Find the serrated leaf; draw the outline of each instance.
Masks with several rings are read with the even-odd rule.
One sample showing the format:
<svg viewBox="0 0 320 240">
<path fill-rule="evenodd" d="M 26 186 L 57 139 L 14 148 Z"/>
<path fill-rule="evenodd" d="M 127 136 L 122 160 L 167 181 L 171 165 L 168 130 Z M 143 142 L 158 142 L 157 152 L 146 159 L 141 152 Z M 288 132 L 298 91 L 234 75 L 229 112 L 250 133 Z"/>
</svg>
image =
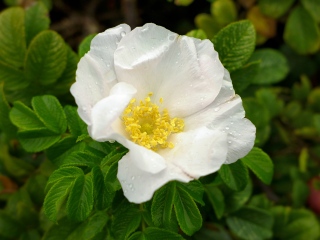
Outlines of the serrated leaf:
<svg viewBox="0 0 320 240">
<path fill-rule="evenodd" d="M 9 116 L 10 108 L 8 103 L 5 98 L 5 96 L 3 90 L 3 84 L 0 84 L 0 112 L 1 116 L 0 121 L 0 128 L 9 138 L 11 137 L 15 137 L 16 135 L 17 129 L 11 122 L 9 118 Z"/>
<path fill-rule="evenodd" d="M 6 90 L 17 90 L 26 88 L 29 84 L 29 82 L 25 80 L 23 71 L 19 70 L 18 68 L 11 66 L 8 64 L 0 60 L 0 70 L 1 82 L 3 81 L 5 85 L 4 88 Z"/>
<path fill-rule="evenodd" d="M 320 32 L 316 22 L 312 17 L 307 10 L 300 6 L 296 6 L 290 14 L 286 23 L 283 37 L 286 43 L 299 54 L 306 54 L 315 53 L 319 49 L 320 41 Z"/>
<path fill-rule="evenodd" d="M 176 192 L 174 200 L 174 204 L 175 208 L 174 208 L 177 218 L 179 224 L 182 231 L 186 233 L 186 234 L 190 236 L 192 235 L 201 228 L 202 224 L 202 217 L 199 210 L 197 206 L 191 197 L 187 192 L 180 188 L 177 188 L 177 192 Z"/>
<path fill-rule="evenodd" d="M 118 162 L 114 162 L 110 167 L 107 172 L 105 176 L 105 180 L 104 180 L 106 188 L 110 191 L 116 191 L 120 189 L 121 189 L 121 185 L 117 177 L 118 167 Z"/>
<path fill-rule="evenodd" d="M 39 33 L 49 28 L 50 20 L 48 16 L 48 11 L 44 4 L 40 2 L 39 4 L 39 2 L 35 4 L 26 9 L 25 14 L 25 24 L 26 38 L 26 42 L 27 46 L 28 46 L 33 38 Z"/>
<path fill-rule="evenodd" d="M 67 47 L 67 61 L 66 66 L 62 74 L 58 79 L 56 83 L 49 85 L 48 84 L 48 89 L 47 93 L 52 95 L 56 95 L 56 96 L 65 94 L 70 92 L 70 88 L 71 86 L 75 81 L 75 75 L 77 67 L 77 64 L 79 60 L 78 56 L 69 46 L 65 46 Z"/>
<path fill-rule="evenodd" d="M 79 151 L 83 151 L 85 148 L 85 143 L 81 142 L 79 143 L 75 142 L 78 140 L 74 137 L 70 136 L 62 139 L 49 148 L 47 150 L 47 156 L 56 166 L 60 166 L 66 162 L 68 158 L 68 156 L 74 152 Z M 72 163 L 70 162 L 68 162 L 68 163 Z"/>
<path fill-rule="evenodd" d="M 281 114 L 283 110 L 284 105 L 284 101 L 281 99 L 276 97 L 278 96 L 270 89 L 264 88 L 262 88 L 255 92 L 257 97 L 264 106 L 268 109 L 270 117 L 272 118 Z"/>
<path fill-rule="evenodd" d="M 83 175 L 83 171 L 79 168 L 75 167 L 64 167 L 59 169 L 58 169 L 52 173 L 47 183 L 47 185 L 45 191 L 46 192 L 56 183 L 64 178 L 73 178 L 73 179 L 79 176 L 81 176 Z"/>
<path fill-rule="evenodd" d="M 205 191 L 212 205 L 216 215 L 219 220 L 223 215 L 225 206 L 224 200 L 224 197 L 220 189 L 213 185 L 205 185 Z"/>
<path fill-rule="evenodd" d="M 272 232 L 273 218 L 270 212 L 260 209 L 252 207 L 245 207 L 231 215 L 227 219 L 227 224 L 230 229 L 238 236 L 245 239 L 252 240 L 257 240 L 271 238 L 272 236 Z"/>
<path fill-rule="evenodd" d="M 114 197 L 114 193 L 108 191 L 104 183 L 104 177 L 100 168 L 101 167 L 96 166 L 92 168 L 93 187 L 93 191 L 95 202 L 95 207 L 99 210 L 103 210 L 110 206 L 111 202 Z"/>
<path fill-rule="evenodd" d="M 52 187 L 49 191 L 44 201 L 44 211 L 48 219 L 49 219 L 54 222 L 58 221 L 57 220 L 57 215 L 59 210 L 69 194 L 74 183 L 75 178 L 61 178 L 61 180 L 58 180 Z"/>
<path fill-rule="evenodd" d="M 178 182 L 176 182 L 177 187 L 181 188 L 182 189 L 188 193 L 193 199 L 195 201 L 201 204 L 201 205 L 205 205 L 204 201 L 203 200 L 204 188 L 200 181 L 196 180 L 186 183 Z"/>
<path fill-rule="evenodd" d="M 32 110 L 21 102 L 17 101 L 18 102 L 14 102 L 13 107 L 10 112 L 10 119 L 14 125 L 15 125 L 21 129 L 26 130 L 33 130 L 42 128 L 46 127 L 44 125 L 34 112 L 33 110 Z"/>
<path fill-rule="evenodd" d="M 254 147 L 246 156 L 241 159 L 241 161 L 245 163 L 254 173 L 260 180 L 266 184 L 270 184 L 272 180 L 273 176 L 273 163 L 269 156 L 263 151 L 259 148 Z"/>
<path fill-rule="evenodd" d="M 169 183 L 164 186 L 158 190 L 156 192 L 153 198 L 152 206 L 151 209 L 152 219 L 156 227 L 169 228 L 170 224 L 173 207 L 174 200 L 175 196 L 175 184 L 173 183 Z"/>
<path fill-rule="evenodd" d="M 62 160 L 61 164 L 64 166 L 86 166 L 92 168 L 100 164 L 101 160 L 101 158 L 86 152 L 76 151 L 74 152 L 73 152 L 64 159 Z"/>
<path fill-rule="evenodd" d="M 138 209 L 134 204 L 122 203 L 122 205 L 118 207 L 116 212 L 115 212 L 111 228 L 114 238 L 115 236 L 117 240 L 122 240 L 127 239 L 128 236 L 137 229 L 140 224 L 141 220 L 141 214 Z"/>
<path fill-rule="evenodd" d="M 224 182 L 229 188 L 234 190 L 239 191 L 243 190 L 246 186 L 248 182 L 248 177 L 249 179 L 247 167 L 240 161 L 237 161 L 231 164 L 225 164 L 220 168 L 219 173 L 220 176 Z"/>
<path fill-rule="evenodd" d="M 83 39 L 79 46 L 78 53 L 80 58 L 81 58 L 90 50 L 90 46 L 92 39 L 98 34 L 91 34 L 89 35 Z"/>
<path fill-rule="evenodd" d="M 59 240 L 66 239 L 78 228 L 79 224 L 79 223 L 72 221 L 69 220 L 65 217 L 58 221 L 58 224 L 54 224 L 49 230 L 45 232 L 43 237 L 42 240 Z"/>
<path fill-rule="evenodd" d="M 105 212 L 101 211 L 96 213 L 92 216 L 90 217 L 85 229 L 83 237 L 85 239 L 94 239 L 95 236 L 100 232 L 101 232 L 103 228 L 106 224 L 109 219 L 109 217 Z"/>
<path fill-rule="evenodd" d="M 65 114 L 57 98 L 53 96 L 49 95 L 45 95 L 43 96 L 38 96 L 33 98 L 32 101 L 32 105 L 34 110 L 36 114 L 39 118 L 44 124 L 47 128 L 56 133 L 63 133 L 66 131 L 67 127 L 67 122 Z"/>
<path fill-rule="evenodd" d="M 215 46 L 215 50 L 219 53 L 219 57 L 221 61 L 225 68 L 231 72 L 236 70 L 242 67 L 247 61 L 253 52 L 255 45 L 255 31 L 251 21 L 243 20 L 229 25 L 221 30 L 212 40 Z"/>
<path fill-rule="evenodd" d="M 258 62 L 251 62 L 242 67 L 235 71 L 231 73 L 231 77 L 233 86 L 236 92 L 238 93 L 246 89 L 252 82 L 256 76 L 259 71 L 260 67 L 260 61 L 256 61 Z"/>
<path fill-rule="evenodd" d="M 50 147 L 58 141 L 61 137 L 61 136 L 47 129 L 43 128 L 42 129 L 30 130 L 19 131 L 18 133 L 18 137 L 23 148 L 28 152 L 40 152 Z"/>
<path fill-rule="evenodd" d="M 271 84 L 279 82 L 285 79 L 289 71 L 289 67 L 288 62 L 286 58 L 283 54 L 276 50 L 272 49 L 259 49 L 253 53 L 249 60 L 251 62 L 261 61 L 259 70 L 252 82 L 254 84 Z"/>
<path fill-rule="evenodd" d="M 77 112 L 77 108 L 72 106 L 65 106 L 64 109 L 65 114 L 67 118 L 68 126 L 68 127 L 70 131 L 73 136 L 78 137 L 84 134 L 88 134 L 87 130 L 87 126 L 79 116 Z"/>
<path fill-rule="evenodd" d="M 84 221 L 89 215 L 93 207 L 93 188 L 92 177 L 90 176 L 86 176 L 82 175 L 77 177 L 71 190 L 67 205 L 67 215 L 71 220 L 78 221 Z"/>
<path fill-rule="evenodd" d="M 12 7 L 14 8 L 9 8 L 0 13 L 0 58 L 4 60 L 7 63 L 16 67 L 22 67 L 23 65 L 26 52 L 25 29 L 25 14 L 23 9 L 19 7 Z"/>
<path fill-rule="evenodd" d="M 25 63 L 25 75 L 27 79 L 36 83 L 43 85 L 48 85 L 56 82 L 63 72 L 66 66 L 67 56 L 67 49 L 63 40 L 57 33 L 52 31 L 46 30 L 37 35 L 31 42 L 27 52 Z"/>
<path fill-rule="evenodd" d="M 152 227 L 148 227 L 142 232 L 137 232 L 132 235 L 128 240 L 165 240 L 163 239 L 170 240 L 183 240 L 184 238 L 180 235 L 176 233 L 166 230 L 158 228 Z"/>
</svg>

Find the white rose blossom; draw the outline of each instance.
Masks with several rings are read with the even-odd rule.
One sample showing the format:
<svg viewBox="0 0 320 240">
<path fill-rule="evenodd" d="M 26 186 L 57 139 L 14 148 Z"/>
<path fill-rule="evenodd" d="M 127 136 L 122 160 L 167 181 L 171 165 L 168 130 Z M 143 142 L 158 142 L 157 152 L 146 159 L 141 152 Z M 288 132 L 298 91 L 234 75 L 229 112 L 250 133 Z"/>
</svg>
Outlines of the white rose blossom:
<svg viewBox="0 0 320 240">
<path fill-rule="evenodd" d="M 181 36 L 155 24 L 148 24 L 131 30 L 128 25 L 122 24 L 97 35 L 92 41 L 90 50 L 79 62 L 76 74 L 76 81 L 71 88 L 71 92 L 77 102 L 79 115 L 87 125 L 90 136 L 97 141 L 117 141 L 130 150 L 119 162 L 117 175 L 126 197 L 130 202 L 141 203 L 151 199 L 155 191 L 168 182 L 174 180 L 185 182 L 210 174 L 219 170 L 222 164 L 230 164 L 245 156 L 253 148 L 256 130 L 254 125 L 246 119 L 241 99 L 234 91 L 229 73 L 222 65 L 210 40 L 201 40 L 185 36 Z"/>
</svg>

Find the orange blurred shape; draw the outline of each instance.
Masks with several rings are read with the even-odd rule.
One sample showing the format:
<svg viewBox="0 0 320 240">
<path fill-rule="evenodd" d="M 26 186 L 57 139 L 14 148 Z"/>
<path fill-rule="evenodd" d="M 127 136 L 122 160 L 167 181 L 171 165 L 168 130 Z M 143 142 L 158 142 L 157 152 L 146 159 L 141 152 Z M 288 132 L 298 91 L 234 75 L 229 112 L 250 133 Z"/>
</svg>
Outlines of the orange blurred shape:
<svg viewBox="0 0 320 240">
<path fill-rule="evenodd" d="M 3 188 L 0 194 L 14 193 L 15 192 L 18 190 L 18 185 L 9 178 L 5 176 L 1 175 L 0 176 L 0 180 L 3 186 Z"/>
<path fill-rule="evenodd" d="M 253 24 L 255 28 L 257 33 L 264 37 L 269 38 L 271 38 L 275 36 L 276 34 L 276 20 L 265 16 L 261 13 L 259 7 L 257 6 L 255 6 L 250 9 L 249 10 L 247 14 L 247 19 L 251 21 Z"/>
</svg>

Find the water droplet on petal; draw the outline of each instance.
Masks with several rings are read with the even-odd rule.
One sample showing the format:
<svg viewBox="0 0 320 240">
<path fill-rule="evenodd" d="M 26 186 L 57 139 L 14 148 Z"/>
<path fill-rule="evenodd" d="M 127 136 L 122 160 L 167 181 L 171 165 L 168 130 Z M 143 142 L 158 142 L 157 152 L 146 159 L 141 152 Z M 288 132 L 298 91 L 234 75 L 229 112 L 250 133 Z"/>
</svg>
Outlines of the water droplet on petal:
<svg viewBox="0 0 320 240">
<path fill-rule="evenodd" d="M 227 130 L 229 130 L 229 127 L 224 128 Z"/>
<path fill-rule="evenodd" d="M 136 190 L 133 188 L 130 190 L 133 192 Z"/>
<path fill-rule="evenodd" d="M 121 37 L 124 37 L 126 34 L 125 30 L 124 32 L 123 30 L 120 34 Z"/>
<path fill-rule="evenodd" d="M 173 41 L 175 37 L 173 36 L 175 35 L 171 35 L 167 38 L 171 41 Z"/>
<path fill-rule="evenodd" d="M 134 180 L 135 178 L 133 175 L 131 179 Z"/>
<path fill-rule="evenodd" d="M 233 123 L 234 122 L 230 122 L 231 126 Z"/>
<path fill-rule="evenodd" d="M 228 141 L 229 144 L 233 143 L 231 142 L 233 141 Z"/>
<path fill-rule="evenodd" d="M 133 186 L 133 184 L 129 184 L 129 188 L 132 188 Z"/>
<path fill-rule="evenodd" d="M 216 112 L 220 110 L 220 107 L 218 107 L 213 110 Z"/>
<path fill-rule="evenodd" d="M 199 100 L 203 101 L 205 99 L 203 97 Z"/>
<path fill-rule="evenodd" d="M 233 87 L 230 87 L 230 90 L 233 90 Z"/>
</svg>

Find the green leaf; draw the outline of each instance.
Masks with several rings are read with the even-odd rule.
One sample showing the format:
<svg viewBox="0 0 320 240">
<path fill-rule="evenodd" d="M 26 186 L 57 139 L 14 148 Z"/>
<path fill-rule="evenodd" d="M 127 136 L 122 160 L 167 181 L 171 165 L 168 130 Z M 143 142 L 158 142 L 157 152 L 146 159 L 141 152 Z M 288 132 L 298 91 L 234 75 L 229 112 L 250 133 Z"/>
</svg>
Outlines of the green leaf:
<svg viewBox="0 0 320 240">
<path fill-rule="evenodd" d="M 0 58 L 4 60 L 7 63 L 16 67 L 22 67 L 24 62 L 26 52 L 25 29 L 25 14 L 23 9 L 19 7 L 12 7 L 14 8 L 9 8 L 0 13 Z"/>
<path fill-rule="evenodd" d="M 320 10 L 320 2 L 316 0 L 302 0 L 300 1 L 304 8 L 309 12 L 316 22 L 320 23 L 320 18 L 319 14 Z"/>
<path fill-rule="evenodd" d="M 47 185 L 45 191 L 46 192 L 56 183 L 64 178 L 71 178 L 73 179 L 79 176 L 81 176 L 83 175 L 83 171 L 79 168 L 75 167 L 64 167 L 59 169 L 58 169 L 52 173 L 47 183 Z"/>
<path fill-rule="evenodd" d="M 215 46 L 215 50 L 219 53 L 219 57 L 221 61 L 225 68 L 231 72 L 236 70 L 242 67 L 247 61 L 253 52 L 255 47 L 255 40 L 256 36 L 255 32 L 254 27 L 251 22 L 247 20 L 237 22 L 233 23 L 222 29 L 212 40 Z"/>
<path fill-rule="evenodd" d="M 121 189 L 121 185 L 117 177 L 118 167 L 118 162 L 114 162 L 110 167 L 107 172 L 105 176 L 105 184 L 106 188 L 110 191 L 116 191 L 120 189 Z"/>
<path fill-rule="evenodd" d="M 31 130 L 40 129 L 45 127 L 44 125 L 34 112 L 33 110 L 32 110 L 21 102 L 17 101 L 18 102 L 14 102 L 13 108 L 11 109 L 10 114 L 10 119 L 14 125 L 15 125 L 21 129 L 26 130 Z"/>
<path fill-rule="evenodd" d="M 183 240 L 184 238 L 180 235 L 176 233 L 166 230 L 158 228 L 152 227 L 148 227 L 150 228 L 146 228 L 143 232 L 140 232 L 140 231 L 133 234 L 128 240 L 165 240 L 163 239 L 170 240 Z"/>
<path fill-rule="evenodd" d="M 237 70 L 232 72 L 231 75 L 232 83 L 234 88 L 237 93 L 241 92 L 247 88 L 252 82 L 255 77 L 259 71 L 260 67 L 260 61 L 256 61 L 258 62 L 251 62 L 249 63 Z"/>
<path fill-rule="evenodd" d="M 92 39 L 98 34 L 91 34 L 89 35 L 83 39 L 79 46 L 78 53 L 80 58 L 81 58 L 90 50 L 90 46 Z"/>
<path fill-rule="evenodd" d="M 285 26 L 284 34 L 284 38 L 285 42 L 299 54 L 304 54 L 315 53 L 319 49 L 320 41 L 320 34 L 319 29 L 315 21 L 309 13 L 302 6 L 296 6 L 290 14 Z"/>
<path fill-rule="evenodd" d="M 79 116 L 77 112 L 77 108 L 72 106 L 65 106 L 64 109 L 65 114 L 67 118 L 68 123 L 68 127 L 72 135 L 76 137 L 89 133 L 87 131 L 87 126 Z"/>
<path fill-rule="evenodd" d="M 46 7 L 43 3 L 39 2 L 41 3 L 37 3 L 26 9 L 25 14 L 25 24 L 26 38 L 26 42 L 27 46 L 28 46 L 33 38 L 42 31 L 43 31 L 49 28 L 50 20 L 48 16 L 48 11 Z"/>
<path fill-rule="evenodd" d="M 155 226 L 163 228 L 169 228 L 170 224 L 173 207 L 172 207 L 174 202 L 175 196 L 175 184 L 171 183 L 169 183 L 164 186 L 158 190 L 156 192 L 153 198 L 152 206 L 151 209 L 152 219 L 155 225 Z"/>
<path fill-rule="evenodd" d="M 197 27 L 198 28 L 204 31 L 208 38 L 211 39 L 218 33 L 221 28 L 221 27 L 217 22 L 211 15 L 203 13 L 199 14 L 195 17 L 195 24 Z"/>
<path fill-rule="evenodd" d="M 236 211 L 242 207 L 249 199 L 251 197 L 252 191 L 252 184 L 250 179 L 249 177 L 249 181 L 247 185 L 244 190 L 240 191 L 233 191 L 230 189 L 226 187 L 224 187 L 220 188 L 223 193 L 225 201 L 225 213 L 230 213 Z"/>
<path fill-rule="evenodd" d="M 31 230 L 29 230 L 25 232 L 22 234 L 21 235 L 19 239 L 20 240 L 41 240 L 41 236 L 37 230 L 33 229 Z"/>
<path fill-rule="evenodd" d="M 57 142 L 61 137 L 61 136 L 47 129 L 43 128 L 44 129 L 29 130 L 19 131 L 18 133 L 18 137 L 23 148 L 28 152 L 40 152 L 48 148 Z"/>
<path fill-rule="evenodd" d="M 204 227 L 194 234 L 193 237 L 196 240 L 219 240 L 232 240 L 232 239 L 228 231 L 223 227 L 219 225 L 214 223 L 211 223 L 206 226 L 208 227 Z"/>
<path fill-rule="evenodd" d="M 270 117 L 272 118 L 277 116 L 281 114 L 283 110 L 284 106 L 284 101 L 281 99 L 277 98 L 277 95 L 270 89 L 264 88 L 262 88 L 255 92 L 257 97 L 264 106 L 268 109 Z"/>
<path fill-rule="evenodd" d="M 265 106 L 255 99 L 253 98 L 244 98 L 243 101 L 243 106 L 245 110 L 246 116 L 257 128 L 262 127 L 263 127 L 269 123 L 270 119 L 269 111 L 268 110 Z"/>
<path fill-rule="evenodd" d="M 83 237 L 85 239 L 95 239 L 94 237 L 100 232 L 101 232 L 109 219 L 109 215 L 102 211 L 96 213 L 92 216 L 90 217 L 85 229 Z"/>
<path fill-rule="evenodd" d="M 40 83 L 42 85 L 46 85 L 50 84 L 55 83 L 62 74 L 66 66 L 67 56 L 67 48 L 63 40 L 60 35 L 55 32 L 48 30 L 46 30 L 37 35 L 31 42 L 27 52 L 25 63 L 25 75 L 27 79 L 36 83 Z"/>
<path fill-rule="evenodd" d="M 104 183 L 104 177 L 100 168 L 101 167 L 96 166 L 92 168 L 93 187 L 93 191 L 95 202 L 95 207 L 99 210 L 103 210 L 109 207 L 113 199 L 114 195 L 114 193 L 109 192 L 106 187 Z"/>
<path fill-rule="evenodd" d="M 301 78 L 301 83 L 295 82 L 291 90 L 293 95 L 294 99 L 302 101 L 307 99 L 309 94 L 310 94 L 312 86 L 310 81 L 306 75 L 302 75 Z"/>
<path fill-rule="evenodd" d="M 5 85 L 4 88 L 6 90 L 17 90 L 26 88 L 29 84 L 29 82 L 25 80 L 23 71 L 20 70 L 15 67 L 13 67 L 6 63 L 0 60 L 0 73 L 1 79 L 0 81 L 3 81 Z"/>
<path fill-rule="evenodd" d="M 71 220 L 78 221 L 84 221 L 89 215 L 93 207 L 93 187 L 92 178 L 91 176 L 87 176 L 81 175 L 76 178 L 75 182 L 71 191 L 70 194 L 67 205 L 67 215 Z"/>
<path fill-rule="evenodd" d="M 36 114 L 39 118 L 44 124 L 47 128 L 56 133 L 63 133 L 66 131 L 67 127 L 67 123 L 66 116 L 57 98 L 53 96 L 47 95 L 43 95 L 45 96 L 38 96 L 33 98 L 32 101 L 32 105 L 34 110 Z"/>
<path fill-rule="evenodd" d="M 227 218 L 227 225 L 238 237 L 243 238 L 249 240 L 260 240 L 272 237 L 272 232 L 273 218 L 270 212 L 260 209 L 252 207 L 245 207 L 241 209 L 228 217 Z"/>
<path fill-rule="evenodd" d="M 22 232 L 23 228 L 22 226 L 9 215 L 8 215 L 3 211 L 1 209 L 0 214 L 0 236 L 2 236 L 8 238 L 14 238 L 18 237 L 21 232 Z"/>
<path fill-rule="evenodd" d="M 237 161 L 231 164 L 225 164 L 220 168 L 219 173 L 220 176 L 224 182 L 229 188 L 234 190 L 239 191 L 243 190 L 246 186 L 247 185 L 249 176 L 248 175 L 248 170 L 246 166 L 240 161 Z"/>
<path fill-rule="evenodd" d="M 33 201 L 34 202 L 39 205 L 42 205 L 45 197 L 45 189 L 48 178 L 45 176 L 41 174 L 39 174 L 37 175 L 31 176 L 28 180 L 26 184 L 26 188 L 30 196 Z"/>
<path fill-rule="evenodd" d="M 53 6 L 52 0 L 38 0 L 36 1 L 41 2 L 48 8 L 46 9 L 51 10 L 52 8 L 52 4 Z"/>
<path fill-rule="evenodd" d="M 193 199 L 195 201 L 201 204 L 201 205 L 205 205 L 204 201 L 203 200 L 204 188 L 200 181 L 196 180 L 194 180 L 188 183 L 176 182 L 177 186 L 187 192 Z"/>
<path fill-rule="evenodd" d="M 294 240 L 317 239 L 320 235 L 319 223 L 314 215 L 311 211 L 304 209 L 300 209 L 296 210 L 281 206 L 276 206 L 271 209 L 274 216 L 275 220 L 273 227 L 274 236 L 276 239 L 285 240 L 287 239 Z"/>
<path fill-rule="evenodd" d="M 84 152 L 78 151 L 73 151 L 75 152 L 71 152 L 64 160 L 63 158 L 61 164 L 64 166 L 86 166 L 92 168 L 100 164 L 101 160 L 101 158 L 91 154 L 91 153 Z M 80 144 L 82 143 L 77 143 Z"/>
<path fill-rule="evenodd" d="M 318 134 L 319 136 L 320 134 L 320 114 L 315 114 L 313 118 L 315 127 L 316 127 Z"/>
<path fill-rule="evenodd" d="M 62 139 L 49 148 L 47 150 L 47 157 L 57 166 L 61 166 L 62 164 L 71 163 L 73 162 L 68 161 L 68 156 L 74 152 L 83 151 L 85 148 L 85 144 L 84 142 L 76 143 L 76 138 L 71 136 Z"/>
<path fill-rule="evenodd" d="M 221 26 L 225 26 L 230 23 L 235 22 L 237 19 L 237 11 L 235 3 L 231 0 L 215 0 L 211 5 L 211 13 L 217 21 Z"/>
<path fill-rule="evenodd" d="M 9 116 L 10 108 L 8 103 L 5 98 L 5 96 L 3 90 L 3 84 L 0 84 L 0 112 L 1 116 L 0 121 L 0 129 L 9 137 L 15 137 L 17 131 L 16 127 L 12 124 L 9 118 Z"/>
<path fill-rule="evenodd" d="M 289 71 L 289 67 L 288 62 L 286 58 L 283 54 L 276 50 L 272 49 L 260 49 L 254 52 L 249 60 L 249 62 L 255 62 L 261 60 L 260 69 L 255 77 L 252 82 L 254 84 L 271 84 L 279 82 L 283 80 L 287 75 Z"/>
<path fill-rule="evenodd" d="M 179 224 L 182 231 L 186 233 L 186 234 L 190 236 L 192 235 L 201 228 L 202 224 L 202 217 L 199 210 L 197 206 L 190 195 L 184 190 L 181 188 L 177 187 L 175 196 L 174 200 L 174 204 L 175 208 L 174 208 L 177 218 Z"/>
<path fill-rule="evenodd" d="M 65 94 L 70 92 L 70 88 L 71 86 L 75 81 L 75 77 L 77 66 L 77 64 L 79 60 L 78 55 L 70 48 L 72 47 L 67 46 L 67 61 L 66 66 L 62 74 L 58 79 L 57 82 L 50 85 L 48 85 L 48 89 L 47 93 L 52 95 L 56 95 L 56 96 Z"/>
<path fill-rule="evenodd" d="M 69 240 L 73 240 L 68 238 L 74 232 L 78 230 L 79 224 L 79 223 L 72 221 L 69 220 L 65 217 L 58 221 L 58 224 L 54 224 L 49 230 L 45 232 L 43 237 L 42 240 L 63 240 L 61 239 Z"/>
<path fill-rule="evenodd" d="M 116 212 L 115 212 L 111 227 L 112 232 L 114 237 L 118 240 L 122 240 L 127 239 L 129 235 L 133 232 L 139 227 L 141 220 L 141 213 L 140 213 L 138 208 L 133 204 L 129 204 L 124 202 L 118 207 Z"/>
<path fill-rule="evenodd" d="M 207 35 L 206 34 L 202 29 L 194 29 L 196 30 L 192 30 L 187 33 L 186 36 L 191 37 L 197 38 L 202 40 L 207 39 Z"/>
<path fill-rule="evenodd" d="M 240 160 L 245 163 L 254 173 L 260 180 L 266 184 L 270 184 L 272 180 L 273 174 L 273 163 L 269 156 L 264 152 L 260 149 L 255 147 L 245 156 Z"/>
<path fill-rule="evenodd" d="M 213 185 L 205 185 L 205 191 L 212 205 L 216 215 L 219 220 L 223 215 L 225 206 L 224 200 L 224 197 L 220 189 Z"/>
<path fill-rule="evenodd" d="M 299 208 L 303 207 L 306 203 L 307 197 L 308 199 L 310 192 L 307 183 L 299 179 L 297 179 L 293 181 L 293 186 L 292 195 L 293 203 L 293 207 L 298 208 Z"/>
<path fill-rule="evenodd" d="M 280 0 L 276 1 L 264 0 L 259 0 L 258 3 L 260 10 L 263 14 L 272 18 L 278 18 L 285 14 L 289 9 L 291 7 L 295 0 Z"/>
<path fill-rule="evenodd" d="M 66 178 L 62 178 L 55 183 L 49 191 L 45 198 L 43 208 L 44 206 L 44 211 L 46 215 L 51 221 L 56 222 L 57 222 L 57 215 L 62 205 L 66 199 L 73 186 L 75 178 L 70 178 L 64 177 Z"/>
</svg>

